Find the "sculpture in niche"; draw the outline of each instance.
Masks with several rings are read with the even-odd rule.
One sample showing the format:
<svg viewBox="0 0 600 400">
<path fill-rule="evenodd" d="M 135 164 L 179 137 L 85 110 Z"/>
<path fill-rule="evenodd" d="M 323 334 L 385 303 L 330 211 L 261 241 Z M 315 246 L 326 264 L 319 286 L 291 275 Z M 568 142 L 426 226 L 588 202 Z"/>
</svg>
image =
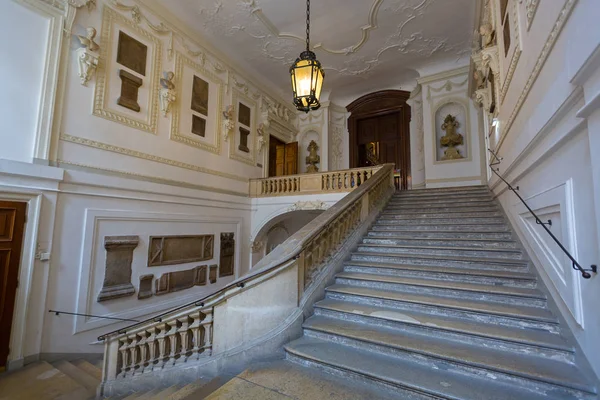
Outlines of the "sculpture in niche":
<svg viewBox="0 0 600 400">
<path fill-rule="evenodd" d="M 119 31 L 117 54 L 117 62 L 131 70 L 145 77 L 147 54 L 147 46 L 132 37 L 121 31 Z"/>
<path fill-rule="evenodd" d="M 235 127 L 234 114 L 235 116 L 235 107 L 232 105 L 228 105 L 222 113 L 223 115 L 223 138 L 225 142 L 227 142 Z"/>
<path fill-rule="evenodd" d="M 320 163 L 320 157 L 317 152 L 319 147 L 315 141 L 312 139 L 307 148 L 309 154 L 306 158 L 306 164 L 308 165 L 307 169 L 307 173 L 314 173 L 318 172 L 318 168 L 316 164 Z"/>
<path fill-rule="evenodd" d="M 207 274 L 207 264 L 190 269 L 181 271 L 170 272 L 162 274 L 156 281 L 156 295 L 163 295 L 168 293 L 175 292 L 191 288 L 195 286 L 202 286 L 206 284 Z"/>
<path fill-rule="evenodd" d="M 129 296 L 135 294 L 135 289 L 131 282 L 133 253 L 139 242 L 139 236 L 106 236 L 104 239 L 104 246 L 106 250 L 106 255 L 105 274 L 102 288 L 96 301 L 100 302 L 121 297 Z"/>
<path fill-rule="evenodd" d="M 219 269 L 218 265 L 214 264 L 215 265 L 210 265 L 209 270 L 209 282 L 212 284 L 217 282 L 217 278 L 218 270 Z"/>
<path fill-rule="evenodd" d="M 443 123 L 441 127 L 447 133 L 439 140 L 442 147 L 447 147 L 441 160 L 452 160 L 464 158 L 454 146 L 463 145 L 463 136 L 455 131 L 458 128 L 459 124 L 455 117 L 449 114 L 445 118 Z"/>
<path fill-rule="evenodd" d="M 141 86 L 143 82 L 142 79 L 120 68 L 119 72 L 119 76 L 122 82 L 121 89 L 121 95 L 117 100 L 117 104 L 134 111 L 139 112 L 141 108 L 137 102 L 138 98 L 138 91 Z"/>
<path fill-rule="evenodd" d="M 221 233 L 220 242 L 220 254 L 219 273 L 219 277 L 230 276 L 234 274 L 235 248 L 235 244 L 234 233 Z"/>
<path fill-rule="evenodd" d="M 92 27 L 88 27 L 86 31 L 86 36 L 77 35 L 78 38 L 83 47 L 77 49 L 78 69 L 81 84 L 87 87 L 87 84 L 93 76 L 98 66 L 99 55 L 97 52 L 99 49 L 99 45 L 94 40 L 96 33 L 96 29 Z"/>
<path fill-rule="evenodd" d="M 495 38 L 496 34 L 494 29 L 492 25 L 489 23 L 485 23 L 480 26 L 479 31 L 480 36 L 481 34 L 482 42 L 482 48 L 492 47 L 495 43 Z"/>
<path fill-rule="evenodd" d="M 160 104 L 162 113 L 165 117 L 171 110 L 172 105 L 176 100 L 176 93 L 174 79 L 174 74 L 171 70 L 167 72 L 163 72 L 163 78 L 160 79 L 160 83 L 161 87 L 159 94 Z"/>
<path fill-rule="evenodd" d="M 151 236 L 149 242 L 148 266 L 151 267 L 209 260 L 213 258 L 214 250 L 214 235 L 180 235 L 178 236 Z"/>
<path fill-rule="evenodd" d="M 204 116 L 208 116 L 209 89 L 209 83 L 202 79 L 197 76 L 194 76 L 192 89 L 191 108 L 194 111 L 204 115 Z"/>
<path fill-rule="evenodd" d="M 145 299 L 153 296 L 152 288 L 152 284 L 154 276 L 153 274 L 147 274 L 149 275 L 144 275 L 140 276 L 140 280 L 138 292 L 138 299 Z"/>
</svg>

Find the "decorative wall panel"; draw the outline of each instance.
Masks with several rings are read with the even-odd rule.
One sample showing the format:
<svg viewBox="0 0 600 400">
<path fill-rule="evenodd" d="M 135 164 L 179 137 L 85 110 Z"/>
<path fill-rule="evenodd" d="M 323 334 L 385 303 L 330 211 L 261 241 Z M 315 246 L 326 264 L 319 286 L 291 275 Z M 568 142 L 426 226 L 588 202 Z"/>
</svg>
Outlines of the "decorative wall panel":
<svg viewBox="0 0 600 400">
<path fill-rule="evenodd" d="M 178 86 L 176 90 L 181 99 L 174 108 L 170 135 L 170 139 L 208 151 L 220 155 L 221 137 L 220 133 L 222 120 L 221 113 L 224 91 L 224 83 L 217 75 L 177 51 L 175 57 L 175 74 Z"/>
<path fill-rule="evenodd" d="M 103 285 L 97 299 L 98 302 L 131 295 L 135 293 L 135 289 L 131 283 L 133 252 L 139 242 L 139 236 L 106 236 L 104 239 L 104 246 L 106 250 L 106 256 L 105 273 Z"/>
<path fill-rule="evenodd" d="M 221 233 L 220 244 L 220 253 L 219 276 L 221 277 L 234 275 L 235 245 L 234 233 Z"/>
<path fill-rule="evenodd" d="M 183 290 L 188 289 L 194 286 L 202 286 L 206 284 L 207 265 L 199 266 L 192 269 L 166 273 L 160 276 L 156 281 L 156 295 L 162 295 Z"/>
<path fill-rule="evenodd" d="M 180 264 L 192 262 L 209 260 L 213 258 L 214 250 L 214 235 L 182 235 L 178 236 L 158 236 L 160 237 L 151 236 L 149 242 L 148 266 L 151 267 L 165 265 Z"/>
<path fill-rule="evenodd" d="M 144 275 L 140 276 L 140 280 L 138 292 L 138 299 L 143 299 L 148 298 L 153 296 L 152 285 L 154 277 L 153 273 L 148 275 Z"/>
<path fill-rule="evenodd" d="M 214 265 L 210 265 L 209 270 L 209 280 L 211 284 L 215 283 L 217 282 L 217 278 L 219 266 L 215 264 Z"/>
<path fill-rule="evenodd" d="M 234 88 L 232 99 L 237 113 L 233 140 L 230 141 L 229 154 L 230 158 L 250 165 L 255 166 L 257 153 L 257 146 L 256 123 L 257 113 L 258 107 L 256 101 L 246 94 Z"/>
</svg>

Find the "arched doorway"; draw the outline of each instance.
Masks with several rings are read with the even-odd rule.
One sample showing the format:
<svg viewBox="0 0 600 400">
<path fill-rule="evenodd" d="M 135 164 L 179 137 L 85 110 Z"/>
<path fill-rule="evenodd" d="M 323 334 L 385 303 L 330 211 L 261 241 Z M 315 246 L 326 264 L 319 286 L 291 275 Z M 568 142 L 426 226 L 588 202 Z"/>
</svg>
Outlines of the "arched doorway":
<svg viewBox="0 0 600 400">
<path fill-rule="evenodd" d="M 410 107 L 406 102 L 409 98 L 410 92 L 398 90 L 384 90 L 365 95 L 352 102 L 347 108 L 351 115 L 348 121 L 350 137 L 350 147 L 349 151 L 351 168 L 362 167 L 376 164 L 391 163 L 395 164 L 400 176 L 400 188 L 404 190 L 409 189 L 411 180 L 410 143 L 410 126 L 411 112 Z"/>
</svg>

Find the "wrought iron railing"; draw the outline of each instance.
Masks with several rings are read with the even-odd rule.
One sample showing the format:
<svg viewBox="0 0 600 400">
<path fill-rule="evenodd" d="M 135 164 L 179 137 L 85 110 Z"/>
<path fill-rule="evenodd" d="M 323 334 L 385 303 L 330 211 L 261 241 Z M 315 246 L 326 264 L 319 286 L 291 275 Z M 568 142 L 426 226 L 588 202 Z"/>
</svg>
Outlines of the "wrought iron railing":
<svg viewBox="0 0 600 400">
<path fill-rule="evenodd" d="M 105 316 L 94 315 L 90 314 L 76 313 L 63 311 L 53 310 L 48 310 L 49 313 L 54 313 L 56 317 L 62 314 L 75 316 L 79 316 L 93 318 L 106 319 L 127 322 L 137 322 L 135 323 L 141 322 L 138 320 L 121 318 Z"/>
<path fill-rule="evenodd" d="M 521 196 L 518 192 L 519 190 L 519 186 L 514 187 L 503 177 L 499 174 L 499 168 L 494 168 L 501 163 L 502 159 L 495 152 L 490 149 L 488 149 L 493 158 L 489 165 L 492 172 L 507 185 L 508 189 L 514 193 L 532 215 L 535 218 L 536 224 L 541 225 L 554 241 L 571 261 L 573 269 L 579 271 L 584 279 L 592 278 L 590 272 L 597 273 L 597 265 L 591 265 L 589 269 L 584 269 L 551 231 L 547 226 L 552 226 L 551 220 L 545 221 L 547 222 L 542 221 Z"/>
</svg>

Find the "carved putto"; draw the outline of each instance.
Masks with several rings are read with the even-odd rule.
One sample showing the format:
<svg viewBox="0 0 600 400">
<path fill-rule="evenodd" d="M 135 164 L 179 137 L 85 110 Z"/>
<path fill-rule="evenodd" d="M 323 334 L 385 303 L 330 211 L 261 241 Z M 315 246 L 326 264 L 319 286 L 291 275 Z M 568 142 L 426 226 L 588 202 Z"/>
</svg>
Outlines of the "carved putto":
<svg viewBox="0 0 600 400">
<path fill-rule="evenodd" d="M 484 74 L 481 70 L 477 69 L 473 72 L 473 78 L 475 82 L 475 85 L 476 89 L 481 89 L 485 88 L 486 80 L 486 78 Z"/>
<path fill-rule="evenodd" d="M 495 35 L 496 37 L 495 31 L 493 27 L 490 23 L 485 23 L 480 26 L 479 31 L 480 36 L 481 34 L 482 42 L 482 48 L 486 48 L 494 45 L 495 43 Z"/>
<path fill-rule="evenodd" d="M 312 139 L 307 148 L 309 154 L 306 158 L 306 164 L 308 165 L 307 170 L 308 173 L 314 173 L 318 172 L 318 168 L 316 164 L 320 163 L 320 157 L 317 152 L 319 147 L 315 141 Z"/>
<path fill-rule="evenodd" d="M 163 72 L 163 78 L 160 79 L 160 83 L 161 87 L 159 94 L 161 110 L 165 117 L 171 110 L 171 106 L 176 100 L 176 93 L 174 79 L 174 74 L 171 70 L 167 72 Z"/>
<path fill-rule="evenodd" d="M 229 137 L 235 128 L 235 121 L 234 119 L 235 109 L 233 105 L 228 105 L 223 112 L 224 123 L 223 126 L 224 131 L 223 132 L 223 138 L 226 143 L 229 139 Z"/>
<path fill-rule="evenodd" d="M 266 143 L 266 132 L 269 126 L 269 122 L 262 122 L 264 123 L 260 123 L 257 129 L 258 139 L 258 150 L 259 154 L 261 153 Z"/>
<path fill-rule="evenodd" d="M 93 76 L 98 66 L 99 55 L 97 52 L 99 49 L 99 45 L 94 40 L 96 33 L 96 29 L 92 27 L 88 27 L 86 31 L 86 36 L 76 35 L 83 47 L 76 50 L 78 62 L 78 69 L 80 81 L 82 85 L 86 86 Z"/>
<path fill-rule="evenodd" d="M 462 159 L 463 157 L 455 147 L 463 144 L 463 136 L 455 131 L 458 128 L 459 124 L 455 117 L 449 114 L 445 117 L 444 122 L 440 127 L 447 133 L 439 140 L 442 147 L 447 147 L 441 160 L 449 160 Z"/>
</svg>

